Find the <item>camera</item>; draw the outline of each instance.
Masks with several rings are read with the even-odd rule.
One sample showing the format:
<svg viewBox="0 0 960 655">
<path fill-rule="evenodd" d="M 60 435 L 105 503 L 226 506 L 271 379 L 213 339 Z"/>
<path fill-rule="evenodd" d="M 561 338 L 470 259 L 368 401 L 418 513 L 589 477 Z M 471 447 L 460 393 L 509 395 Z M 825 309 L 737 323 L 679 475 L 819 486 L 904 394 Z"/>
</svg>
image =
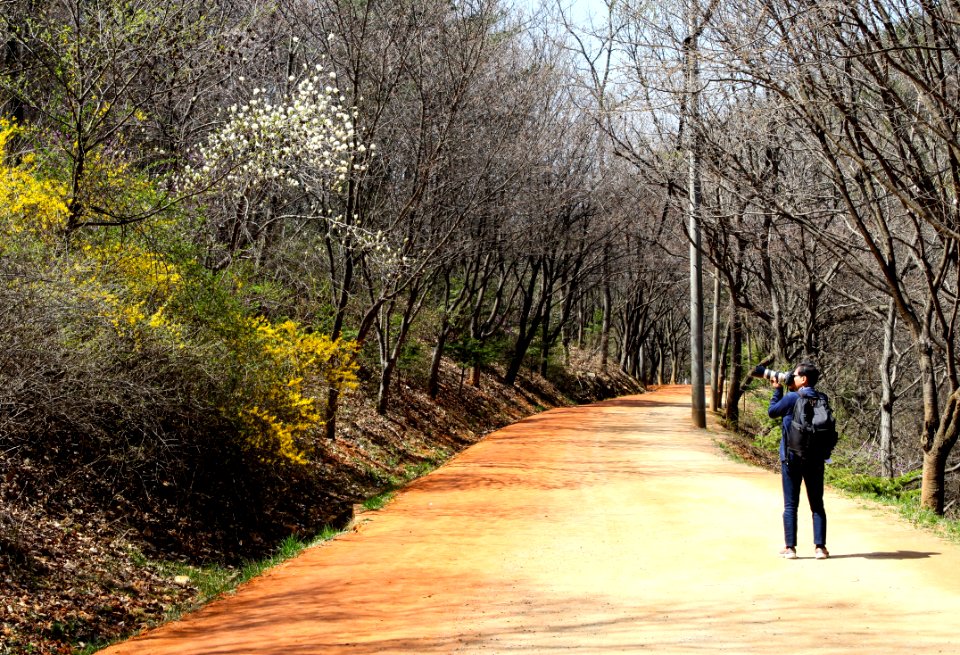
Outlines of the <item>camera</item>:
<svg viewBox="0 0 960 655">
<path fill-rule="evenodd" d="M 776 381 L 780 384 L 787 387 L 792 386 L 794 378 L 794 371 L 787 372 L 779 371 L 766 368 L 762 365 L 758 365 L 751 373 L 752 377 L 769 379 L 771 381 Z"/>
</svg>

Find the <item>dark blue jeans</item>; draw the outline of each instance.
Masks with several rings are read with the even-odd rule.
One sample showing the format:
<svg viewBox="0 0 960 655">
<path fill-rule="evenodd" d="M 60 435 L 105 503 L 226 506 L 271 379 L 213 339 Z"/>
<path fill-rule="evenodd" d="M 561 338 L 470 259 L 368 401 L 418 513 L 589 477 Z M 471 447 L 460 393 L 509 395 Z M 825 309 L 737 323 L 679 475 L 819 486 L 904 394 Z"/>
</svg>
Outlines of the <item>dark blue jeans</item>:
<svg viewBox="0 0 960 655">
<path fill-rule="evenodd" d="M 823 502 L 824 480 L 824 461 L 817 457 L 802 459 L 788 452 L 787 461 L 781 462 L 781 467 L 784 501 L 783 517 L 785 546 L 796 547 L 797 538 L 798 507 L 800 497 L 801 481 L 806 488 L 806 493 L 812 514 L 814 545 L 826 545 L 827 519 Z"/>
</svg>

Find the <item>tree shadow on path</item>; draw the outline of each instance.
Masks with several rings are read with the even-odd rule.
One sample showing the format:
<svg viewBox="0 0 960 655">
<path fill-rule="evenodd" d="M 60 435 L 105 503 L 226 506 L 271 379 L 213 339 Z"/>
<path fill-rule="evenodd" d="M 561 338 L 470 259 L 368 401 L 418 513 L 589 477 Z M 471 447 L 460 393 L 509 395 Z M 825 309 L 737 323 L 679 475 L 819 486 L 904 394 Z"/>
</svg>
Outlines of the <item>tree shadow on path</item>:
<svg viewBox="0 0 960 655">
<path fill-rule="evenodd" d="M 942 554 L 938 552 L 901 551 L 861 553 L 831 555 L 829 559 L 839 559 L 860 558 L 874 560 L 901 560 L 924 559 Z"/>
</svg>

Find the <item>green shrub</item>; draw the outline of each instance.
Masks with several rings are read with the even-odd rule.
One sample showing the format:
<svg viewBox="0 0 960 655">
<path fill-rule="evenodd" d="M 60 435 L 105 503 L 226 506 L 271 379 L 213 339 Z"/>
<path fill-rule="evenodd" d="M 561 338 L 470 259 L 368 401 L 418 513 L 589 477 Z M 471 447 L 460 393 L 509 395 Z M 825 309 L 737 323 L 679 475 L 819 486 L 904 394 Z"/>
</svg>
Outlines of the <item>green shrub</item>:
<svg viewBox="0 0 960 655">
<path fill-rule="evenodd" d="M 448 343 L 446 351 L 451 358 L 463 368 L 472 367 L 482 367 L 498 361 L 504 361 L 506 352 L 505 341 L 498 339 L 491 339 L 479 340 L 464 335 Z"/>
<path fill-rule="evenodd" d="M 827 470 L 826 480 L 833 486 L 853 493 L 865 495 L 887 500 L 899 500 L 903 498 L 918 496 L 919 490 L 916 486 L 922 471 L 914 471 L 895 478 L 880 477 L 858 472 L 850 468 L 835 466 L 829 466 Z"/>
</svg>

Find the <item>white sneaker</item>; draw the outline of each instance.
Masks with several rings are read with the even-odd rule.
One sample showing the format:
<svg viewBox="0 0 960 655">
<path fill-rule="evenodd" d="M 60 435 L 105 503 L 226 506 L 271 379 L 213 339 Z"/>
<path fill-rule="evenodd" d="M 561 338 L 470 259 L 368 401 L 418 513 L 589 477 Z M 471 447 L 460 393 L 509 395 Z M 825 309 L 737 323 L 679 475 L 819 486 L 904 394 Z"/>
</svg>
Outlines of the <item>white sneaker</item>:
<svg viewBox="0 0 960 655">
<path fill-rule="evenodd" d="M 816 559 L 826 559 L 830 556 L 828 550 L 824 547 L 817 547 L 815 550 L 815 555 L 814 555 Z"/>
<path fill-rule="evenodd" d="M 797 559 L 798 557 L 795 548 L 791 547 L 786 547 L 779 552 L 780 556 L 786 559 Z"/>
</svg>

